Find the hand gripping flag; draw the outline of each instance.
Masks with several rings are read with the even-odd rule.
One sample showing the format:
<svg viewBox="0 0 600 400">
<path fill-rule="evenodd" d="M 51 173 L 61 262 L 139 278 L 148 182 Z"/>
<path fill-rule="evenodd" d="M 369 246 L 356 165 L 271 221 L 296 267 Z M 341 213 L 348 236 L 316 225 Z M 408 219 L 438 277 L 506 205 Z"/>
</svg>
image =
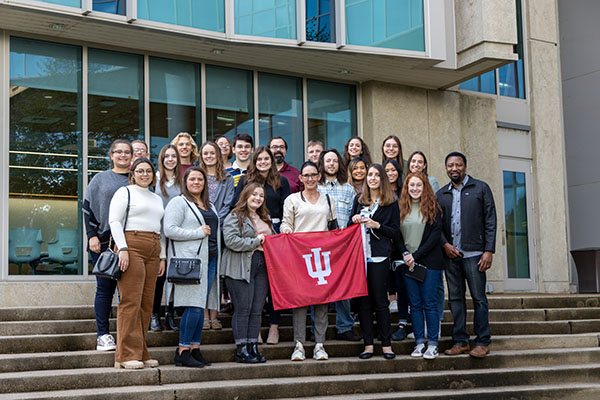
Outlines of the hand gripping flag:
<svg viewBox="0 0 600 400">
<path fill-rule="evenodd" d="M 367 295 L 368 291 L 365 273 L 366 269 L 360 225 L 357 224 L 343 230 L 286 234 L 267 236 L 263 245 L 274 308 L 278 310 L 327 303 Z"/>
</svg>

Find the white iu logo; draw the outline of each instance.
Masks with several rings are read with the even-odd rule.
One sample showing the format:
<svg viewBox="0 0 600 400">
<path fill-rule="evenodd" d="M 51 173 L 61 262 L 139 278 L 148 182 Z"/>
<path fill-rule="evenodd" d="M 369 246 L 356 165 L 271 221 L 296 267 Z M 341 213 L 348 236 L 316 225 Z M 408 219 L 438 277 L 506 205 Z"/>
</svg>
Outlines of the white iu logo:
<svg viewBox="0 0 600 400">
<path fill-rule="evenodd" d="M 331 274 L 330 257 L 330 251 L 321 253 L 321 248 L 313 248 L 311 250 L 313 254 L 308 254 L 302 255 L 306 263 L 307 270 L 310 277 L 318 279 L 317 285 L 324 285 L 328 283 L 324 278 L 329 276 Z M 315 262 L 315 266 L 313 267 L 311 258 L 314 256 Z M 321 263 L 321 254 L 322 254 L 324 263 Z"/>
</svg>

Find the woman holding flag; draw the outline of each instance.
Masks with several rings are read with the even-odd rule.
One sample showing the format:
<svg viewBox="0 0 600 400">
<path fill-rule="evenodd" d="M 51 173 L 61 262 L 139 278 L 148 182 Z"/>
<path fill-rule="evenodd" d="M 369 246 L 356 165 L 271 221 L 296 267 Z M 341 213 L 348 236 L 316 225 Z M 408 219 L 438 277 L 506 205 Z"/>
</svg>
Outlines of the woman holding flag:
<svg viewBox="0 0 600 400">
<path fill-rule="evenodd" d="M 331 219 L 335 218 L 335 208 L 330 209 L 326 196 L 319 193 L 317 187 L 321 176 L 315 163 L 308 161 L 301 166 L 299 179 L 304 185 L 304 191 L 294 193 L 287 197 L 284 203 L 283 218 L 280 229 L 282 233 L 327 231 L 329 216 L 333 214 Z M 316 343 L 312 357 L 317 360 L 327 360 L 328 356 L 323 345 L 325 341 L 328 322 L 328 304 L 314 305 L 314 330 Z M 305 357 L 304 344 L 306 340 L 306 316 L 308 307 L 293 308 L 293 328 L 295 348 L 291 357 L 291 361 L 303 361 Z"/>
<path fill-rule="evenodd" d="M 382 344 L 383 357 L 387 359 L 394 359 L 395 355 L 391 347 L 390 320 L 387 292 L 387 279 L 392 249 L 392 239 L 396 240 L 399 235 L 399 227 L 400 213 L 396 196 L 387 178 L 384 168 L 379 164 L 373 164 L 368 168 L 364 186 L 363 192 L 355 197 L 352 212 L 352 223 L 361 223 L 366 231 L 364 238 L 366 238 L 365 248 L 367 259 L 367 282 L 369 295 L 359 298 L 359 317 L 365 348 L 358 358 L 367 359 L 373 357 L 373 312 L 376 313 L 377 323 Z"/>
</svg>

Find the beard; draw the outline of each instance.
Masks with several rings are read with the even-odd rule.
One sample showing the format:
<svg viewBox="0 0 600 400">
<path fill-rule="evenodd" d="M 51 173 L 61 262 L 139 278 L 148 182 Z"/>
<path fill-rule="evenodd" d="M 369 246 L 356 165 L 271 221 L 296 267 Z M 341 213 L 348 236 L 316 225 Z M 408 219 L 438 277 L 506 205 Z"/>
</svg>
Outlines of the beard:
<svg viewBox="0 0 600 400">
<path fill-rule="evenodd" d="M 274 156 L 276 164 L 282 164 L 284 161 L 285 157 L 282 152 L 278 152 L 274 153 Z"/>
<path fill-rule="evenodd" d="M 452 176 L 450 177 L 451 181 L 455 184 L 459 184 L 462 180 L 462 175 L 457 175 L 459 176 Z"/>
</svg>

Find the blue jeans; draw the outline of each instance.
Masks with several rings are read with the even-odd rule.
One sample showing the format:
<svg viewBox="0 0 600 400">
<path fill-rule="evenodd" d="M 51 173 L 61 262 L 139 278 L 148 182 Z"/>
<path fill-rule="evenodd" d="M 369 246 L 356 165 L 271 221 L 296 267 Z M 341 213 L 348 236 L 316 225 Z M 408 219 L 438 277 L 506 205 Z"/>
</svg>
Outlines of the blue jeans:
<svg viewBox="0 0 600 400">
<path fill-rule="evenodd" d="M 428 269 L 423 284 L 417 281 L 404 275 L 404 281 L 411 309 L 411 320 L 417 346 L 425 343 L 425 322 L 427 325 L 427 340 L 429 345 L 438 346 L 439 328 L 439 282 L 442 271 L 440 270 Z"/>
<path fill-rule="evenodd" d="M 354 324 L 354 320 L 351 314 L 351 299 L 346 299 L 335 302 L 336 312 L 336 328 L 338 335 L 352 330 Z"/>
<path fill-rule="evenodd" d="M 439 297 L 439 318 L 441 322 L 444 318 L 444 314 L 445 290 L 444 286 L 443 273 L 441 273 L 439 279 L 438 287 Z"/>
<path fill-rule="evenodd" d="M 454 322 L 452 335 L 454 343 L 465 346 L 469 343 L 469 336 L 466 330 L 466 325 L 467 309 L 465 296 L 466 292 L 466 285 L 468 285 L 474 305 L 474 330 L 476 337 L 474 344 L 479 345 L 488 346 L 491 342 L 488 312 L 488 302 L 485 291 L 486 281 L 486 273 L 478 271 L 478 263 L 481 256 L 476 256 L 463 259 L 446 259 L 446 277 L 448 288 L 449 305 L 452 313 Z"/>
<path fill-rule="evenodd" d="M 180 325 L 179 346 L 182 347 L 189 347 L 192 345 L 200 345 L 204 320 L 204 309 L 200 307 L 186 307 L 181 319 Z M 216 276 L 217 258 L 215 257 L 209 259 L 208 268 L 207 293 L 207 298 L 213 283 Z"/>
<path fill-rule="evenodd" d="M 107 278 L 96 276 L 97 283 L 97 287 L 95 295 L 94 309 L 97 327 L 97 335 L 100 336 L 110 333 L 110 327 L 109 322 L 112 305 L 112 302 L 117 285 L 117 281 Z M 97 263 L 100 253 L 89 251 L 93 264 Z M 101 246 L 101 252 L 105 251 L 108 247 L 108 243 Z"/>
</svg>

